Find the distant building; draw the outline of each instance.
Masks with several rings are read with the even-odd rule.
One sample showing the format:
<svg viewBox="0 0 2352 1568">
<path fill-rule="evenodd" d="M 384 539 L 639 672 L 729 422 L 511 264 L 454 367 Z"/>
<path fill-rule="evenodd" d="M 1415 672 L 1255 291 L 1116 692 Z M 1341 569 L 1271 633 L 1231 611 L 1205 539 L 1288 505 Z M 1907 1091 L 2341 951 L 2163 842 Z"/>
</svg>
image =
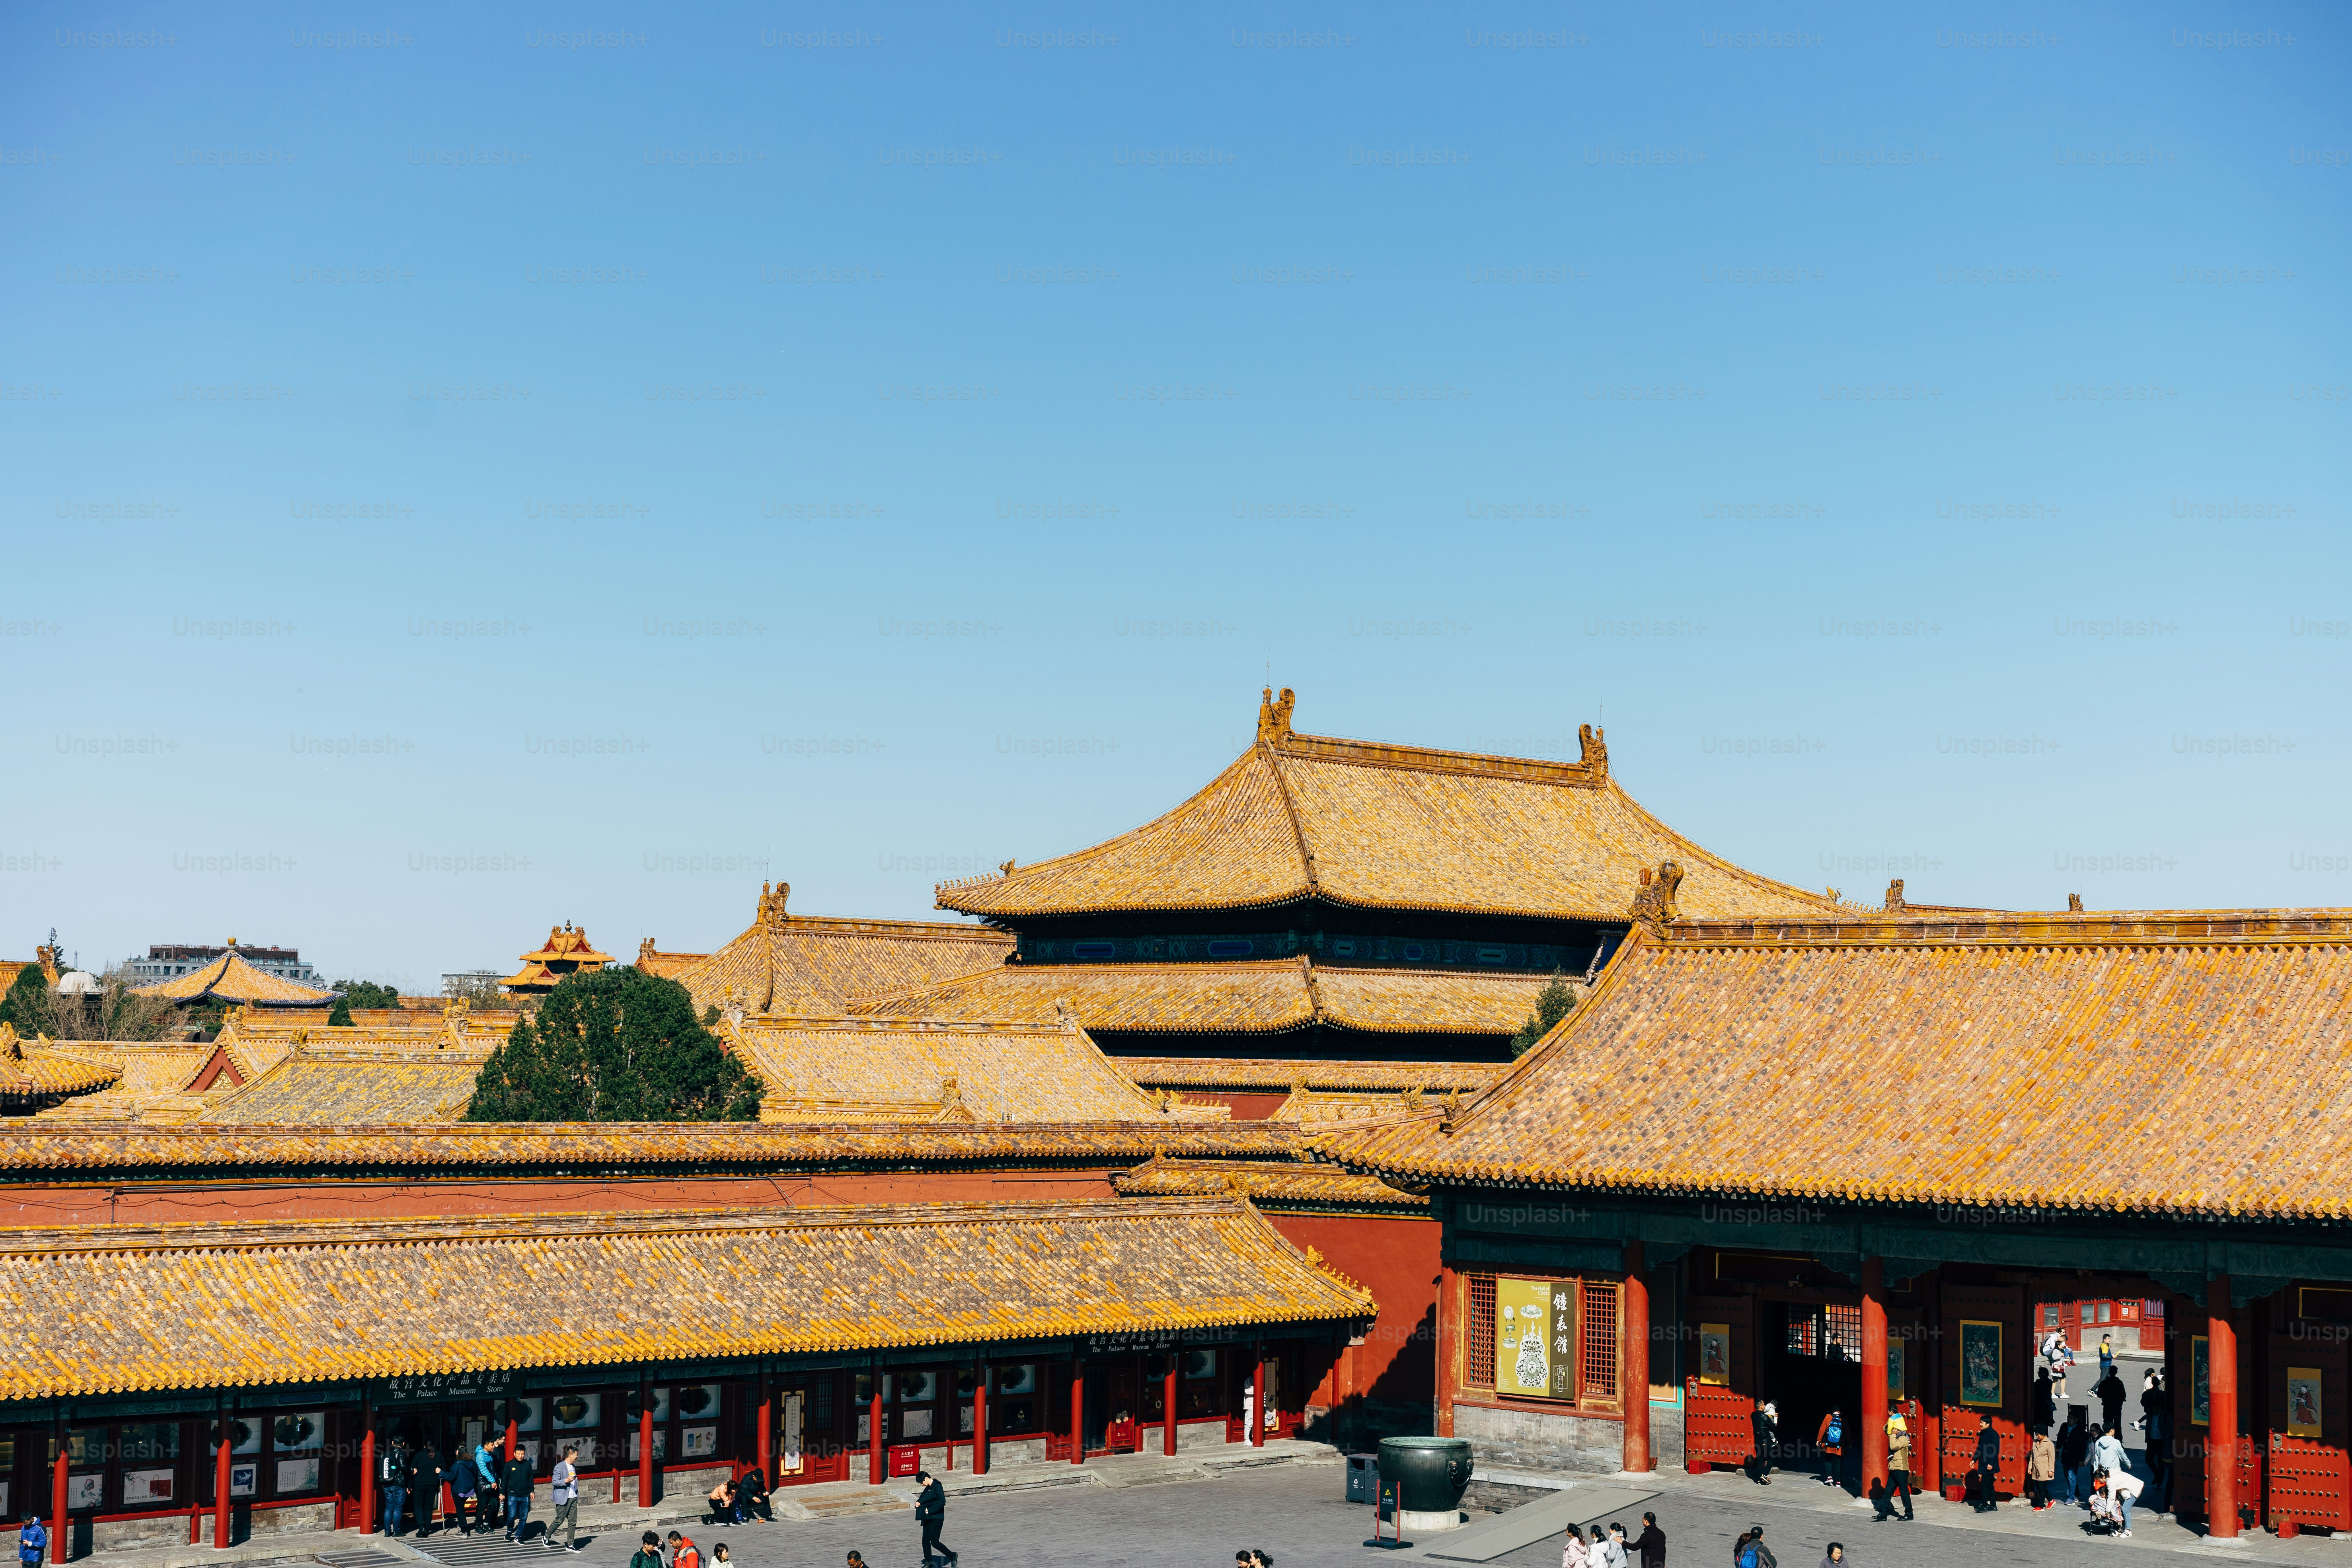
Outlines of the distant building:
<svg viewBox="0 0 2352 1568">
<path fill-rule="evenodd" d="M 194 973 L 208 966 L 234 947 L 241 959 L 261 972 L 299 984 L 319 987 L 324 984 L 311 966 L 300 959 L 298 949 L 240 945 L 232 938 L 227 945 L 152 944 L 145 959 L 133 958 L 129 964 L 136 984 L 148 984 Z"/>
<path fill-rule="evenodd" d="M 541 995 L 552 990 L 561 979 L 578 971 L 600 969 L 613 963 L 612 957 L 593 948 L 583 929 L 575 931 L 568 921 L 561 928 L 553 928 L 541 948 L 521 955 L 522 969 L 500 982 L 510 994 Z"/>
<path fill-rule="evenodd" d="M 446 972 L 441 974 L 442 994 L 446 998 L 504 986 L 505 977 L 500 972 L 493 970 L 477 970 L 465 972 Z"/>
</svg>

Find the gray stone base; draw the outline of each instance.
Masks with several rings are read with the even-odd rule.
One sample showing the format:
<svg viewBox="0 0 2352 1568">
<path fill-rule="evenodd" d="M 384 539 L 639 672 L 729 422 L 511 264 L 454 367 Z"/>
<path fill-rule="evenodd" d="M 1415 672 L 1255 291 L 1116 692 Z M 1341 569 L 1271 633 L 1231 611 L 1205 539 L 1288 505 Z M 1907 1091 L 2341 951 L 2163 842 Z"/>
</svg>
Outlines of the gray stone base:
<svg viewBox="0 0 2352 1568">
<path fill-rule="evenodd" d="M 1497 1408 L 1457 1404 L 1454 1410 L 1454 1436 L 1470 1440 L 1477 1465 L 1612 1474 L 1622 1468 L 1623 1439 L 1622 1422 L 1546 1411 Z"/>
<path fill-rule="evenodd" d="M 1460 1510 L 1429 1511 L 1398 1510 L 1398 1522 L 1401 1530 L 1410 1534 L 1423 1534 L 1458 1529 L 1465 1521 L 1465 1517 Z"/>
<path fill-rule="evenodd" d="M 1653 1461 L 1656 1468 L 1681 1471 L 1685 1465 L 1685 1409 L 1684 1405 L 1653 1403 L 1650 1408 Z"/>
</svg>

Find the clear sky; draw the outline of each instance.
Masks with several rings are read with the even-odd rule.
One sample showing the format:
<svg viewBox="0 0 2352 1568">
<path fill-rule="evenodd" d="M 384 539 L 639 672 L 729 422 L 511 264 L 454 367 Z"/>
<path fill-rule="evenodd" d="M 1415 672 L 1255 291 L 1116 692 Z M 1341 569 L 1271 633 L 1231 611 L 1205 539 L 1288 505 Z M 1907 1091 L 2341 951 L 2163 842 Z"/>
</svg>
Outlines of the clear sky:
<svg viewBox="0 0 2352 1568">
<path fill-rule="evenodd" d="M 1810 886 L 2009 907 L 2352 904 L 2352 830 L 2346 827 L 2352 13 L 2340 5 L 1894 5 L 91 6 L 26 3 L 0 16 L 0 663 L 16 706 L 0 826 L 0 956 L 25 958 L 51 927 L 91 967 L 160 941 L 295 943 L 324 970 L 432 989 L 440 971 L 503 965 L 568 918 L 611 952 L 709 948 L 749 923 L 762 879 L 789 879 L 796 911 L 919 917 L 936 879 L 1079 847 L 1145 821 L 1198 787 L 1247 742 L 1264 679 L 1296 687 L 1302 731 L 1571 757 L 1579 721 L 1603 721 L 1620 782 L 1670 824 L 1753 869 Z"/>
</svg>

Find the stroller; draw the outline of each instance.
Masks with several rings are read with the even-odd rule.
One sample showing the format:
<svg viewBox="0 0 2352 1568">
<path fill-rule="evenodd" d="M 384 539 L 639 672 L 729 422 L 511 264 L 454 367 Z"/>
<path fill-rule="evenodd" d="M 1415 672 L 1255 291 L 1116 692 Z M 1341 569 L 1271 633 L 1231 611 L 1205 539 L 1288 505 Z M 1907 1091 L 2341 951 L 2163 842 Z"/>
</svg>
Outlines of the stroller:
<svg viewBox="0 0 2352 1568">
<path fill-rule="evenodd" d="M 2089 1500 L 2090 1518 L 2089 1528 L 2093 1533 L 2105 1535 L 2120 1531 L 2125 1524 L 2120 1502 L 2111 1491 L 2103 1486 L 2094 1490 Z"/>
</svg>

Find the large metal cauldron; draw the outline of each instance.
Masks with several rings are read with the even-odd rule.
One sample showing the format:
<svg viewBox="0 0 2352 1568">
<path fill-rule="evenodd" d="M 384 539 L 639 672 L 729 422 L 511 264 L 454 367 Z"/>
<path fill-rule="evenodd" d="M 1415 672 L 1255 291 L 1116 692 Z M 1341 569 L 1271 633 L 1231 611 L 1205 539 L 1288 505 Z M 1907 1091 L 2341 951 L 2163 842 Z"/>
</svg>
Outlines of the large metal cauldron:
<svg viewBox="0 0 2352 1568">
<path fill-rule="evenodd" d="M 1473 1474 L 1472 1448 L 1468 1439 L 1433 1436 L 1397 1436 L 1382 1438 L 1380 1447 L 1380 1468 L 1382 1483 L 1399 1487 L 1398 1508 L 1407 1514 L 1451 1514 L 1456 1510 Z"/>
</svg>

